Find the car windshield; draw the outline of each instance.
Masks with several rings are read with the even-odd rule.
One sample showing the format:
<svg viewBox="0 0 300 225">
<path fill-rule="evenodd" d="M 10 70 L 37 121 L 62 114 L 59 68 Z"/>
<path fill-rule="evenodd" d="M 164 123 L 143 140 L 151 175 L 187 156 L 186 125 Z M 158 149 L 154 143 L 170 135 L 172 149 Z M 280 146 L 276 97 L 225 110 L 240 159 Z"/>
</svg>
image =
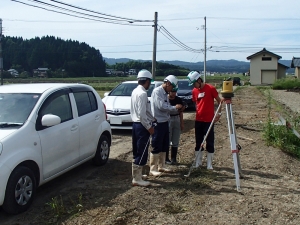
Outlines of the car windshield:
<svg viewBox="0 0 300 225">
<path fill-rule="evenodd" d="M 114 89 L 110 92 L 109 96 L 131 96 L 132 91 L 136 88 L 138 84 L 136 83 L 122 83 L 119 85 Z M 148 97 L 151 97 L 151 94 L 155 86 L 155 84 L 151 84 L 149 90 L 147 92 Z"/>
<path fill-rule="evenodd" d="M 179 79 L 178 84 L 178 89 L 181 90 L 192 90 L 193 88 L 193 86 L 189 86 L 189 84 L 188 80 L 184 81 L 180 81 Z"/>
<path fill-rule="evenodd" d="M 36 94 L 10 93 L 0 93 L 0 123 L 2 128 L 4 127 L 13 126 L 17 124 L 18 124 L 22 125 L 27 119 L 33 108 L 38 100 L 40 96 L 40 94 Z"/>
</svg>

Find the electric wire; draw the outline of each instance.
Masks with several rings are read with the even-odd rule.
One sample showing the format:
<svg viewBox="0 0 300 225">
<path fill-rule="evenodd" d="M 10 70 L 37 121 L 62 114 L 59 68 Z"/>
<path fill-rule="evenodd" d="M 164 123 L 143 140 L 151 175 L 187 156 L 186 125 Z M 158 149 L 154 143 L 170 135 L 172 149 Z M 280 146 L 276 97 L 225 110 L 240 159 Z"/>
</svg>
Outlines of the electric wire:
<svg viewBox="0 0 300 225">
<path fill-rule="evenodd" d="M 29 0 L 27 1 L 35 2 L 36 3 L 45 5 L 51 7 L 65 11 L 67 11 L 73 13 L 82 15 L 92 17 L 103 19 L 105 19 L 115 21 L 124 22 L 124 20 L 125 19 L 118 19 L 102 17 L 94 15 L 86 14 L 88 13 L 83 13 L 68 9 L 61 7 L 51 4 L 37 0 Z M 128 21 L 126 20 L 125 20 L 126 23 Z"/>
<path fill-rule="evenodd" d="M 222 20 L 248 20 L 265 21 L 263 20 L 270 21 L 276 21 L 281 20 L 279 21 L 286 20 L 292 20 L 290 21 L 297 20 L 295 21 L 300 20 L 300 18 L 256 18 L 238 17 L 208 17 L 206 16 L 207 19 Z M 197 17 L 183 18 L 165 19 L 160 19 L 160 21 L 179 21 L 190 20 L 203 19 L 204 16 L 200 16 L 202 17 Z"/>
<path fill-rule="evenodd" d="M 35 5 L 30 4 L 22 2 L 18 0 L 10 0 L 12 1 L 26 5 L 57 13 L 98 22 L 110 23 L 115 24 L 121 25 L 138 26 L 153 26 L 151 25 L 143 25 L 131 24 L 137 22 L 153 22 L 153 20 L 139 20 L 122 17 L 107 14 L 98 12 L 80 7 L 65 3 L 61 1 L 53 0 L 49 0 L 52 2 L 66 6 L 72 8 L 100 15 L 103 16 L 98 16 L 86 13 L 79 12 L 55 5 L 51 4 L 38 0 L 27 0 L 29 1 L 45 5 L 49 7 L 53 7 L 60 10 L 66 11 L 77 14 L 83 15 L 85 16 L 80 16 L 64 12 L 53 10 Z M 230 43 L 220 42 L 228 45 L 226 46 L 217 46 L 213 45 L 206 51 L 217 52 L 253 52 L 253 49 L 260 49 L 263 47 L 253 46 L 246 47 L 244 46 L 229 46 Z M 159 26 L 160 28 L 158 31 L 170 41 L 182 49 L 194 53 L 202 53 L 205 51 L 202 49 L 195 49 L 188 46 L 179 40 L 173 35 L 163 26 Z M 238 19 L 245 20 L 293 20 L 300 20 L 299 18 L 244 18 L 222 17 L 206 17 L 212 19 L 221 19 L 234 20 Z M 281 53 L 289 53 L 298 52 L 300 48 L 290 48 L 285 47 L 281 48 L 271 48 L 278 51 Z M 186 20 L 202 18 L 203 17 L 193 17 L 195 18 L 168 19 L 171 20 Z M 178 51 L 176 50 L 166 50 L 169 51 Z M 94 19 L 98 17 L 100 19 Z M 168 21 L 166 20 L 160 20 L 163 21 Z"/>
<path fill-rule="evenodd" d="M 76 6 L 69 4 L 59 1 L 53 0 L 49 0 L 60 4 L 61 4 L 71 7 L 86 11 L 94 13 L 99 14 L 106 16 L 117 18 L 130 21 L 135 22 L 155 22 L 152 20 L 139 20 L 127 18 L 123 17 L 115 16 L 108 14 L 106 14 L 98 12 L 91 10 Z"/>
<path fill-rule="evenodd" d="M 173 43 L 184 50 L 191 52 L 198 53 L 203 52 L 203 50 L 201 49 L 194 49 L 186 45 L 179 40 L 173 35 L 163 26 L 158 25 L 160 29 L 158 30 L 159 32 Z"/>
<path fill-rule="evenodd" d="M 180 41 L 173 35 L 163 26 L 160 26 L 161 29 L 159 29 L 172 39 L 173 43 L 174 43 L 184 49 L 188 51 L 195 52 L 199 52 L 199 50 L 191 48 Z"/>
<path fill-rule="evenodd" d="M 97 19 L 81 16 L 76 15 L 68 13 L 42 7 L 40 6 L 27 3 L 17 0 L 10 0 L 14 2 L 15 2 L 29 6 L 36 8 L 42 9 L 48 11 L 57 13 L 61 14 L 78 18 L 94 21 L 107 23 L 114 24 L 132 26 L 153 26 L 151 25 L 135 24 L 134 25 L 132 21 L 124 21 L 126 20 L 120 21 L 122 20 L 110 21 L 106 19 L 110 19 L 108 18 L 102 18 L 106 20 L 104 20 Z M 87 14 L 87 16 L 95 17 L 96 16 L 92 15 Z M 69 11 L 68 9 L 64 9 L 62 10 Z M 34 0 L 32 0 L 30 1 L 36 2 L 38 2 Z M 45 4 L 44 2 L 39 3 L 41 4 Z M 121 23 L 123 22 L 128 22 L 126 23 Z M 47 4 L 49 3 L 45 3 Z"/>
</svg>

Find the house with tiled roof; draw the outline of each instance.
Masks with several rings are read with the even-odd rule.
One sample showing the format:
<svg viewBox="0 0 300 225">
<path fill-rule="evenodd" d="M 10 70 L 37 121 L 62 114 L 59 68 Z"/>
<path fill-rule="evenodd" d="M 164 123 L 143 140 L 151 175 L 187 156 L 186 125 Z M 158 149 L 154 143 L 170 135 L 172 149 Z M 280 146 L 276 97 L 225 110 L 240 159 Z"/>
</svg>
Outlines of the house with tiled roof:
<svg viewBox="0 0 300 225">
<path fill-rule="evenodd" d="M 293 57 L 292 60 L 291 64 L 291 68 L 295 68 L 295 77 L 300 78 L 300 58 Z"/>
<path fill-rule="evenodd" d="M 289 67 L 282 64 L 278 62 L 282 57 L 278 55 L 263 48 L 262 50 L 247 57 L 247 60 L 250 60 L 250 79 L 251 85 L 272 85 L 277 79 L 284 78 L 286 75 L 286 71 Z"/>
</svg>

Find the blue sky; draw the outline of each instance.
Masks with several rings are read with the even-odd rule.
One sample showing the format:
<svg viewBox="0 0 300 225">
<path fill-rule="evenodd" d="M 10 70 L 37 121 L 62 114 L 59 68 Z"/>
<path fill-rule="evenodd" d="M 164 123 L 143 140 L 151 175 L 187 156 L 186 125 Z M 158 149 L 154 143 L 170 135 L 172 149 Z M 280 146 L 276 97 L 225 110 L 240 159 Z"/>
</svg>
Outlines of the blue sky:
<svg viewBox="0 0 300 225">
<path fill-rule="evenodd" d="M 158 12 L 157 52 L 156 60 L 178 60 L 190 62 L 204 61 L 204 39 L 205 33 L 203 27 L 206 16 L 206 31 L 207 49 L 206 60 L 218 59 L 220 60 L 233 59 L 247 62 L 247 56 L 251 55 L 264 48 L 282 57 L 283 60 L 291 60 L 293 56 L 300 57 L 300 16 L 299 12 L 300 0 L 288 0 L 284 1 L 276 0 L 254 0 L 250 1 L 242 0 L 184 0 L 158 0 L 144 1 L 132 0 L 128 1 L 86 0 L 63 0 L 59 3 L 48 0 L 39 1 L 86 14 L 85 16 L 72 12 L 50 7 L 32 0 L 1 0 L 0 15 L 3 25 L 3 34 L 7 36 L 17 36 L 27 39 L 49 35 L 66 39 L 70 39 L 86 43 L 99 50 L 104 58 L 125 58 L 152 60 L 154 30 L 153 27 L 154 13 Z M 98 16 L 105 17 L 95 12 L 125 18 L 125 22 L 109 23 L 91 20 Z M 78 18 L 26 5 L 19 2 L 83 17 L 91 19 Z M 84 11 L 70 7 L 60 3 L 65 3 L 92 11 Z M 173 43 L 175 38 L 180 41 L 181 47 Z M 133 20 L 141 20 L 146 22 L 138 22 L 128 23 Z"/>
</svg>

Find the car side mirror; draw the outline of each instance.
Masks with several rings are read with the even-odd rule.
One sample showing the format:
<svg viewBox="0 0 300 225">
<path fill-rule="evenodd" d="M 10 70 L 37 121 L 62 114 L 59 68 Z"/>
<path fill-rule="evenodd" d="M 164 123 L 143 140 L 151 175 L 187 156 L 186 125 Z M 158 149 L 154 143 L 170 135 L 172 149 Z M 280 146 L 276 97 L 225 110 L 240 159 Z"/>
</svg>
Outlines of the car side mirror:
<svg viewBox="0 0 300 225">
<path fill-rule="evenodd" d="M 108 96 L 109 92 L 105 92 L 104 95 L 104 97 Z"/>
<path fill-rule="evenodd" d="M 56 125 L 61 123 L 61 118 L 58 116 L 50 114 L 47 114 L 43 116 L 41 121 L 42 125 L 42 126 L 46 126 L 48 127 Z"/>
</svg>

